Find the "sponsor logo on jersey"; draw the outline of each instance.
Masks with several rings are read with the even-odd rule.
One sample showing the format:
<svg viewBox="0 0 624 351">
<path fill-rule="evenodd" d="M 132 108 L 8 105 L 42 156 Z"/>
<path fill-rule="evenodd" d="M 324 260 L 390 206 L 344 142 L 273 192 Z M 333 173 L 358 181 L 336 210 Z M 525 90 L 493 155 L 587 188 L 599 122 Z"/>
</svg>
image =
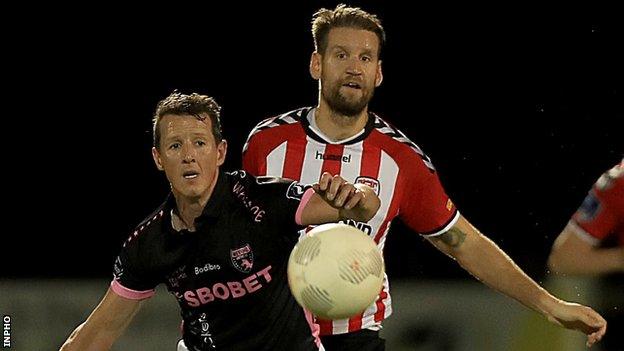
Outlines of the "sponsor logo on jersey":
<svg viewBox="0 0 624 351">
<path fill-rule="evenodd" d="M 211 285 L 183 292 L 174 292 L 174 295 L 181 301 L 185 301 L 188 306 L 192 307 L 196 307 L 220 300 L 236 299 L 256 292 L 272 281 L 272 277 L 270 273 L 272 266 L 269 265 L 257 272 L 246 277 L 240 281 L 217 282 Z"/>
<path fill-rule="evenodd" d="M 123 266 L 121 260 L 119 256 L 118 255 L 114 263 L 114 269 L 113 276 L 114 274 L 114 279 L 119 280 L 119 279 L 123 274 L 124 273 Z"/>
<path fill-rule="evenodd" d="M 203 266 L 199 267 L 198 266 L 194 267 L 194 271 L 195 275 L 198 275 L 202 273 L 219 270 L 221 269 L 220 265 L 216 264 L 213 264 L 207 263 Z"/>
<path fill-rule="evenodd" d="M 234 249 L 230 249 L 230 255 L 231 261 L 234 267 L 239 271 L 243 273 L 249 273 L 253 267 L 254 257 L 253 252 L 249 244 L 247 244 L 242 247 Z"/>
<path fill-rule="evenodd" d="M 336 161 L 340 161 L 344 163 L 350 163 L 351 161 L 351 154 L 346 155 L 338 154 L 325 154 L 317 150 L 315 155 L 315 159 Z"/>
<path fill-rule="evenodd" d="M 598 213 L 600 209 L 600 201 L 593 193 L 589 193 L 586 197 L 578 210 L 576 219 L 579 221 L 584 222 L 590 221 L 594 219 Z"/>
<path fill-rule="evenodd" d="M 448 199 L 446 205 L 446 209 L 449 211 L 451 211 L 454 205 L 452 201 L 450 200 L 452 199 Z"/>
<path fill-rule="evenodd" d="M 375 191 L 376 195 L 379 195 L 380 187 L 379 181 L 375 178 L 362 176 L 358 176 L 355 180 L 354 184 L 362 184 L 366 185 L 370 187 Z"/>
<path fill-rule="evenodd" d="M 300 201 L 302 198 L 305 192 L 311 186 L 307 185 L 304 185 L 300 183 L 296 182 L 293 182 L 288 188 L 286 192 L 286 197 L 292 199 L 294 199 Z"/>
</svg>

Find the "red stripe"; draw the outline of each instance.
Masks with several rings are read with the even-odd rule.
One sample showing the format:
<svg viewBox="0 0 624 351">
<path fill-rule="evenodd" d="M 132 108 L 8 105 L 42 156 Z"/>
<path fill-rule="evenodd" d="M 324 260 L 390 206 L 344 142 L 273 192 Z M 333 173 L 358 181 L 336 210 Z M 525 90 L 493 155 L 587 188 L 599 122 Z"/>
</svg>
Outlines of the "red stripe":
<svg viewBox="0 0 624 351">
<path fill-rule="evenodd" d="M 377 179 L 379 171 L 381 155 L 381 150 L 378 145 L 383 145 L 379 144 L 375 145 L 374 137 L 377 133 L 373 131 L 370 136 L 370 137 L 364 140 L 363 145 L 362 157 L 360 169 L 360 175 Z"/>
<path fill-rule="evenodd" d="M 321 336 L 328 335 L 332 335 L 333 333 L 333 324 L 331 320 L 323 320 L 317 319 L 317 323 L 319 324 L 320 328 L 320 334 Z"/>
<path fill-rule="evenodd" d="M 388 294 L 384 289 L 386 287 L 382 287 L 382 292 L 381 290 L 379 298 L 376 302 L 377 307 L 377 311 L 374 316 L 374 321 L 378 322 L 382 321 L 384 319 L 385 311 L 385 304 L 382 302 L 387 298 Z"/>
<path fill-rule="evenodd" d="M 299 181 L 301 178 L 301 173 L 304 159 L 307 140 L 305 133 L 299 124 L 295 124 L 296 128 L 289 128 L 291 133 L 297 133 L 303 135 L 290 135 L 285 156 L 283 162 L 283 177 Z M 292 141 L 295 139 L 303 141 L 303 143 L 296 143 Z"/>
<path fill-rule="evenodd" d="M 361 314 L 353 317 L 349 319 L 349 326 L 348 328 L 349 332 L 352 332 L 360 330 L 362 327 L 362 323 L 363 313 Z"/>
<path fill-rule="evenodd" d="M 324 153 L 324 159 L 321 171 L 324 172 L 328 172 L 332 175 L 338 175 L 340 174 L 342 162 L 341 161 L 344 149 L 344 145 L 327 144 Z"/>
</svg>

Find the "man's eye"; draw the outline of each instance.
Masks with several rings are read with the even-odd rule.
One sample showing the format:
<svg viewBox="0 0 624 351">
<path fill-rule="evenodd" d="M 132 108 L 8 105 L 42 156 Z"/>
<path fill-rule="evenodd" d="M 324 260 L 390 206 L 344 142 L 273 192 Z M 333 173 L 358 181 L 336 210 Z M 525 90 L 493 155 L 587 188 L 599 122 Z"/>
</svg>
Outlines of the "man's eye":
<svg viewBox="0 0 624 351">
<path fill-rule="evenodd" d="M 170 149 L 174 150 L 180 148 L 181 145 L 178 143 L 174 143 L 170 145 L 169 148 Z"/>
<path fill-rule="evenodd" d="M 198 146 L 205 146 L 206 144 L 206 142 L 200 140 L 196 142 Z"/>
<path fill-rule="evenodd" d="M 363 56 L 361 59 L 362 61 L 369 62 L 372 60 L 371 57 L 367 56 Z"/>
<path fill-rule="evenodd" d="M 344 53 L 338 53 L 337 56 L 338 58 L 343 59 L 347 57 L 348 56 Z"/>
</svg>

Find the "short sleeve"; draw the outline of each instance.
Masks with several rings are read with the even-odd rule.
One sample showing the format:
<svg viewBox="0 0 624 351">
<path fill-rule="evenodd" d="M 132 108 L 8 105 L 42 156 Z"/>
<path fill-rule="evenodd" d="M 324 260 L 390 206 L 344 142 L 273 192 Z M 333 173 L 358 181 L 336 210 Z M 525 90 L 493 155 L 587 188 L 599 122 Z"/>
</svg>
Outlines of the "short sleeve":
<svg viewBox="0 0 624 351">
<path fill-rule="evenodd" d="M 136 239 L 134 242 L 126 242 L 126 243 L 117 257 L 114 264 L 113 273 L 114 278 L 111 283 L 111 289 L 118 295 L 125 298 L 135 300 L 140 300 L 148 298 L 154 295 L 155 287 L 159 284 L 153 279 L 148 279 L 149 275 L 145 270 L 141 268 L 139 246 Z"/>
<path fill-rule="evenodd" d="M 402 189 L 399 210 L 399 215 L 402 221 L 410 228 L 421 235 L 430 236 L 440 235 L 452 227 L 459 217 L 459 213 L 443 188 L 437 174 L 433 167 L 426 164 L 420 156 L 415 153 L 405 153 L 402 162 L 400 174 L 400 185 Z"/>
</svg>

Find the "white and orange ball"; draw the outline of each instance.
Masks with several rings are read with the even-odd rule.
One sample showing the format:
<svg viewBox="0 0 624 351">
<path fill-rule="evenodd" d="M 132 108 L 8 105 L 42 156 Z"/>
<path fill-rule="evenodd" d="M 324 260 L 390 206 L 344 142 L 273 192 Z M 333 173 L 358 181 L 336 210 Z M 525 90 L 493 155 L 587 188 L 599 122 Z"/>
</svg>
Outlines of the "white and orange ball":
<svg viewBox="0 0 624 351">
<path fill-rule="evenodd" d="M 288 267 L 288 280 L 290 288 L 295 298 L 300 305 L 322 319 L 336 319 L 349 318 L 362 312 L 373 302 L 381 291 L 384 274 L 384 264 L 383 259 L 374 241 L 368 235 L 354 227 L 339 223 L 333 223 L 316 226 L 294 247 L 289 258 Z"/>
</svg>

